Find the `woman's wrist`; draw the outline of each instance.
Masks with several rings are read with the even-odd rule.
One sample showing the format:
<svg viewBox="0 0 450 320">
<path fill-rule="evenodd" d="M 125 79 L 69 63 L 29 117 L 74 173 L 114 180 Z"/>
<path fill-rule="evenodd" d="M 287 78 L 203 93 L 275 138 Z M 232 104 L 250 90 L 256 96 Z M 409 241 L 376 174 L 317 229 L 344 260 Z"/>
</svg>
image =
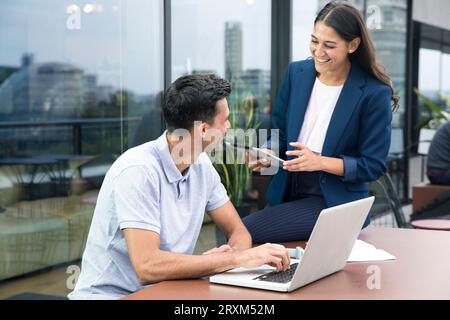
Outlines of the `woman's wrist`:
<svg viewBox="0 0 450 320">
<path fill-rule="evenodd" d="M 344 174 L 344 163 L 342 159 L 341 158 L 327 157 L 323 156 L 319 156 L 319 161 L 320 171 L 322 171 L 333 174 L 339 176 L 343 176 Z"/>
<path fill-rule="evenodd" d="M 318 171 L 327 171 L 327 157 L 319 155 L 319 164 L 320 170 Z"/>
</svg>

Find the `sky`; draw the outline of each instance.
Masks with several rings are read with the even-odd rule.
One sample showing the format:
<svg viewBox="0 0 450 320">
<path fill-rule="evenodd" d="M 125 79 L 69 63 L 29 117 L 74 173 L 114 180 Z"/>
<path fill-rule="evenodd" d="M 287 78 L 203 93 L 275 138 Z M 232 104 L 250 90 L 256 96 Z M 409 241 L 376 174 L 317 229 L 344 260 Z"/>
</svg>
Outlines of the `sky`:
<svg viewBox="0 0 450 320">
<path fill-rule="evenodd" d="M 419 81 L 418 85 L 420 90 L 436 90 L 436 88 L 442 88 L 442 90 L 450 93 L 450 54 L 443 54 L 437 50 L 425 49 L 420 49 L 419 54 L 419 60 L 427 63 L 421 63 L 419 67 Z"/>
<path fill-rule="evenodd" d="M 150 0 L 99 0 L 95 1 L 65 0 L 2 0 L 0 4 L 0 66 L 19 66 L 22 54 L 33 53 L 37 63 L 50 62 L 60 62 L 69 63 L 81 68 L 87 73 L 97 75 L 99 84 L 129 89 L 139 94 L 151 94 L 160 91 L 163 86 L 163 14 L 162 1 Z M 271 27 L 271 0 L 172 0 L 172 74 L 173 79 L 189 70 L 213 70 L 224 76 L 224 33 L 226 21 L 241 21 L 243 30 L 243 68 L 270 69 Z M 294 0 L 293 11 L 293 60 L 304 59 L 310 55 L 308 47 L 313 22 L 318 6 L 318 0 Z M 436 68 L 429 67 L 436 64 L 436 57 L 431 53 L 426 52 L 421 55 L 422 59 L 420 86 L 426 89 L 436 87 Z M 74 4 L 81 9 L 79 17 L 80 29 L 69 29 L 66 24 L 74 15 L 67 12 L 67 7 Z M 450 91 L 450 75 L 441 72 L 441 84 Z M 450 66 L 450 59 L 448 55 L 442 57 L 444 66 Z M 101 5 L 89 10 L 86 6 L 89 2 Z"/>
<path fill-rule="evenodd" d="M 225 23 L 229 21 L 238 21 L 242 23 L 243 39 L 243 70 L 252 68 L 270 70 L 271 26 L 271 0 L 229 0 L 225 1 L 209 0 L 172 0 L 172 66 L 174 79 L 189 68 L 198 69 L 214 70 L 223 76 L 225 65 L 224 61 Z"/>
<path fill-rule="evenodd" d="M 118 87 L 122 86 L 140 94 L 149 94 L 158 92 L 162 88 L 163 60 L 163 26 L 162 1 L 134 0 L 71 1 L 63 0 L 3 0 L 0 4 L 0 66 L 20 66 L 21 56 L 25 53 L 33 53 L 35 63 L 54 62 L 69 63 L 81 68 L 87 73 L 96 74 L 100 84 Z M 270 0 L 172 0 L 172 57 L 174 76 L 186 72 L 187 68 L 214 70 L 223 75 L 224 69 L 224 30 L 226 21 L 242 21 L 244 42 L 243 68 L 270 69 Z M 80 8 L 80 15 L 75 19 L 79 22 L 79 29 L 71 29 L 67 27 L 68 20 L 73 21 L 74 17 L 73 11 L 67 13 L 67 8 L 74 4 Z M 87 3 L 100 4 L 100 10 L 86 11 Z"/>
<path fill-rule="evenodd" d="M 302 1 L 295 0 L 293 3 L 293 37 L 292 46 L 293 56 L 293 60 L 300 60 L 305 59 L 311 55 L 309 49 L 309 44 L 310 36 L 312 32 L 313 28 L 314 20 L 317 14 L 318 4 L 318 0 L 310 0 L 306 6 L 302 5 Z"/>
<path fill-rule="evenodd" d="M 101 7 L 87 8 L 88 1 L 46 0 L 2 0 L 0 4 L 0 66 L 20 66 L 23 53 L 33 53 L 35 63 L 57 62 L 73 64 L 88 73 L 97 75 L 98 84 L 129 88 L 140 94 L 149 94 L 159 90 L 162 86 L 162 7 L 159 1 L 135 0 L 110 0 L 96 1 Z M 73 21 L 73 11 L 67 13 L 67 8 L 74 4 L 79 7 L 79 28 L 71 28 L 67 26 L 68 21 Z"/>
</svg>

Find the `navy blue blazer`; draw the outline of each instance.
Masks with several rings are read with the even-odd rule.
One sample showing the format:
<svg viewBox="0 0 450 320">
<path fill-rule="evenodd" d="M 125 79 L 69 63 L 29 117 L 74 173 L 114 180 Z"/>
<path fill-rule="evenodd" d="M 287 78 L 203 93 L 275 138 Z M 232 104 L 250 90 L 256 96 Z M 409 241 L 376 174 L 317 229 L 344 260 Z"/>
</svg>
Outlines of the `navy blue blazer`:
<svg viewBox="0 0 450 320">
<path fill-rule="evenodd" d="M 328 157 L 342 158 L 344 162 L 344 176 L 342 177 L 324 172 L 320 172 L 319 181 L 326 205 L 330 207 L 368 197 L 368 182 L 380 178 L 386 171 L 386 162 L 390 145 L 392 113 L 391 108 L 391 89 L 367 73 L 353 61 L 348 78 L 345 82 L 331 118 L 323 146 L 322 155 Z M 278 135 L 272 134 L 265 146 L 279 151 L 280 157 L 287 159 L 285 151 L 295 149 L 288 144 L 297 141 L 317 74 L 312 59 L 290 63 L 284 78 L 272 112 L 272 129 L 279 129 Z M 269 204 L 276 205 L 284 202 L 288 179 L 288 171 L 281 169 L 272 178 L 266 197 Z M 364 227 L 370 223 L 370 215 L 365 222 Z"/>
</svg>

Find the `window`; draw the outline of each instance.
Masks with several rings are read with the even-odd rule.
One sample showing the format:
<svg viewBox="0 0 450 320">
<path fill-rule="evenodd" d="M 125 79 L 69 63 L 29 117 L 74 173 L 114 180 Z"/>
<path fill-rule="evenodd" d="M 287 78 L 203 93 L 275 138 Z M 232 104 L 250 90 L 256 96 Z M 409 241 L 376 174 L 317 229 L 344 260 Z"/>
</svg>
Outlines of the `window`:
<svg viewBox="0 0 450 320">
<path fill-rule="evenodd" d="M 441 65 L 440 67 L 441 52 L 437 50 L 422 48 L 419 51 L 419 90 L 424 94 L 429 97 L 435 97 L 439 94 L 440 88 L 440 73 Z"/>
<path fill-rule="evenodd" d="M 158 100 L 162 89 L 162 1 L 135 1 L 105 0 L 90 4 L 83 1 L 54 1 L 50 0 L 32 1 L 18 0 L 0 2 L 0 212 L 0 280 L 64 262 L 81 259 L 99 187 L 105 173 L 113 161 L 129 147 L 158 137 L 162 131 Z"/>
<path fill-rule="evenodd" d="M 324 4 L 320 1 L 315 0 L 306 2 L 299 0 L 293 0 L 293 12 L 292 19 L 293 23 L 292 42 L 292 57 L 294 61 L 299 60 L 303 60 L 309 58 L 311 55 L 309 48 L 309 44 L 312 31 L 314 27 L 314 21 L 318 13 Z"/>
<path fill-rule="evenodd" d="M 448 70 L 450 70 L 450 31 L 433 26 L 416 22 L 415 27 L 420 37 L 419 52 L 419 61 L 418 88 L 421 94 L 426 97 L 439 107 L 448 111 L 450 96 L 450 78 Z M 432 111 L 426 106 L 430 104 L 425 103 L 425 99 L 418 98 L 419 116 L 417 126 L 419 128 L 426 126 L 434 127 L 446 120 L 436 116 L 437 114 Z"/>
<path fill-rule="evenodd" d="M 245 113 L 245 109 L 249 104 L 255 108 L 255 120 L 261 124 L 260 128 L 270 128 L 270 99 L 271 19 L 271 0 L 241 0 L 219 1 L 197 0 L 172 0 L 172 81 L 184 74 L 209 73 L 215 73 L 231 81 L 233 91 L 229 101 L 230 110 L 233 114 Z M 234 125 L 242 128 L 245 124 L 237 118 L 230 117 L 235 120 Z"/>
<path fill-rule="evenodd" d="M 366 4 L 368 12 L 372 7 L 374 11 L 379 11 L 379 24 L 370 29 L 371 33 L 377 52 L 377 57 L 380 63 L 385 69 L 391 79 L 400 98 L 400 103 L 399 110 L 393 116 L 392 127 L 395 129 L 404 128 L 405 102 L 405 81 L 406 73 L 405 69 L 406 63 L 406 45 L 407 27 L 406 23 L 407 17 L 407 0 L 389 0 L 385 1 L 367 0 Z M 403 150 L 403 145 L 392 145 L 390 149 Z"/>
<path fill-rule="evenodd" d="M 450 70 L 450 55 L 446 54 L 439 50 L 423 48 L 420 48 L 419 53 L 419 79 L 418 88 L 420 93 L 438 105 L 444 108 L 449 103 L 445 103 L 445 99 L 450 97 L 450 79 L 447 72 L 444 70 Z M 433 118 L 423 99 L 419 99 L 419 128 L 428 125 L 432 127 L 439 124 L 429 121 Z"/>
<path fill-rule="evenodd" d="M 450 54 L 448 53 L 444 53 L 443 55 L 442 53 L 441 82 L 441 90 L 444 95 L 450 99 L 450 72 L 447 71 L 450 70 Z"/>
</svg>

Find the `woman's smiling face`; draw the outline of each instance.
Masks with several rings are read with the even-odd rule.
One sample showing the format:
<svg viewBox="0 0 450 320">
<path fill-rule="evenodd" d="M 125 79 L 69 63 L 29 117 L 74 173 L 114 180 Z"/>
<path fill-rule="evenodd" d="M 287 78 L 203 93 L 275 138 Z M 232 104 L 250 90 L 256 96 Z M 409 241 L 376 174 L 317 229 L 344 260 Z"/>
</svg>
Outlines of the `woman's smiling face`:
<svg viewBox="0 0 450 320">
<path fill-rule="evenodd" d="M 332 28 L 327 26 L 323 21 L 318 21 L 315 25 L 311 37 L 310 48 L 311 54 L 314 60 L 316 71 L 319 73 L 335 72 L 340 70 L 348 61 L 348 54 L 354 51 L 353 44 L 346 41 Z"/>
</svg>

